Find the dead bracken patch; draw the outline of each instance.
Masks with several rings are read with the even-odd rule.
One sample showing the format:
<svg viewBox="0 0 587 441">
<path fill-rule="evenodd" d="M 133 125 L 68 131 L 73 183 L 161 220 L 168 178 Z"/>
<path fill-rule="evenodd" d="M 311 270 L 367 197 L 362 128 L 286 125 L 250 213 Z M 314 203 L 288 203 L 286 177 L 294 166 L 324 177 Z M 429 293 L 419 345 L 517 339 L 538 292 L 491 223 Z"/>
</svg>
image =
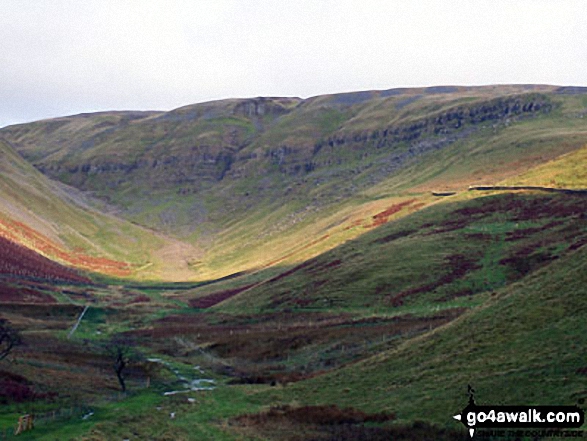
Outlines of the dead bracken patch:
<svg viewBox="0 0 587 441">
<path fill-rule="evenodd" d="M 414 203 L 417 199 L 411 199 L 398 204 L 396 204 L 391 206 L 385 210 L 377 214 L 372 217 L 373 223 L 368 227 L 376 227 L 384 224 L 388 222 L 390 217 L 400 211 L 404 208 Z M 419 208 L 425 204 L 421 203 L 413 207 L 415 209 Z"/>
<path fill-rule="evenodd" d="M 553 228 L 560 225 L 565 223 L 562 221 L 554 221 L 540 227 L 533 227 L 522 229 L 517 229 L 511 232 L 507 232 L 505 240 L 508 241 L 515 241 L 520 240 L 545 231 Z"/>
<path fill-rule="evenodd" d="M 311 259 L 309 260 L 304 262 L 274 277 L 267 281 L 267 283 L 272 283 L 278 281 L 295 273 L 313 264 L 316 260 L 317 259 Z"/>
<path fill-rule="evenodd" d="M 587 244 L 587 237 L 585 237 L 578 240 L 569 246 L 568 250 L 574 250 L 578 249 Z"/>
<path fill-rule="evenodd" d="M 89 279 L 80 275 L 74 270 L 54 262 L 38 253 L 16 243 L 3 237 L 0 237 L 0 274 L 4 274 L 21 278 L 30 278 L 61 282 L 90 283 Z"/>
<path fill-rule="evenodd" d="M 396 232 L 378 239 L 372 243 L 383 244 L 394 241 L 401 238 L 407 237 L 415 233 L 417 231 L 415 230 L 401 230 L 403 231 Z"/>
<path fill-rule="evenodd" d="M 521 276 L 522 276 L 545 265 L 558 258 L 558 257 L 546 252 L 535 252 L 532 247 L 528 247 L 519 251 L 515 254 L 499 261 L 500 264 L 505 266 L 514 271 L 514 275 L 510 276 L 510 281 L 515 280 Z"/>
<path fill-rule="evenodd" d="M 491 234 L 485 233 L 466 233 L 464 237 L 468 240 L 476 240 L 484 242 L 491 242 L 496 240 L 495 236 Z"/>
<path fill-rule="evenodd" d="M 263 413 L 242 415 L 231 420 L 230 425 L 265 439 L 292 441 L 310 440 L 315 441 L 336 441 L 340 440 L 353 441 L 372 441 L 407 440 L 413 441 L 434 440 L 443 441 L 466 440 L 468 435 L 463 430 L 452 430 L 439 428 L 425 422 L 417 421 L 411 424 L 398 425 L 393 423 L 396 417 L 394 413 L 384 412 L 369 414 L 354 408 L 340 408 L 334 405 L 292 407 L 288 405 L 274 407 Z"/>
<path fill-rule="evenodd" d="M 509 194 L 504 195 L 494 196 L 479 199 L 478 204 L 462 208 L 454 211 L 452 216 L 462 216 L 474 220 L 483 218 L 499 212 L 511 212 L 513 221 L 535 221 L 546 218 L 565 218 L 581 216 L 585 214 L 586 204 L 585 198 L 581 196 L 557 195 L 532 196 Z"/>
<path fill-rule="evenodd" d="M 469 272 L 480 268 L 475 259 L 472 259 L 471 257 L 459 254 L 446 257 L 447 266 L 451 269 L 449 273 L 442 276 L 436 281 L 420 286 L 403 291 L 392 297 L 390 301 L 393 306 L 399 306 L 403 305 L 404 299 L 411 296 L 432 291 L 441 286 L 452 283 L 454 281 L 463 277 Z"/>
<path fill-rule="evenodd" d="M 130 265 L 126 263 L 104 258 L 89 256 L 80 252 L 68 252 L 59 247 L 48 238 L 24 224 L 16 221 L 4 219 L 0 219 L 0 238 L 4 247 L 5 241 L 16 244 L 25 243 L 33 249 L 38 251 L 44 255 L 50 256 L 68 264 L 73 266 L 116 276 L 126 276 L 131 274 Z M 27 248 L 21 247 L 32 253 L 41 255 Z"/>
<path fill-rule="evenodd" d="M 189 302 L 190 307 L 195 308 L 209 308 L 242 292 L 254 286 L 254 284 L 250 284 L 244 286 L 232 289 L 220 291 L 199 298 L 193 299 L 192 298 Z"/>
<path fill-rule="evenodd" d="M 32 384 L 23 376 L 13 373 L 4 371 L 0 371 L 0 404 L 19 403 L 52 398 L 56 395 L 52 393 L 41 393 L 35 390 Z"/>
<path fill-rule="evenodd" d="M 381 341 L 381 336 L 395 337 L 399 339 L 403 336 L 419 334 L 447 323 L 464 312 L 465 308 L 453 308 L 425 317 L 410 316 L 357 318 L 346 314 L 309 313 L 305 312 L 260 314 L 256 315 L 228 316 L 224 320 L 221 314 L 208 319 L 201 314 L 170 316 L 157 321 L 148 329 L 132 331 L 133 336 L 153 348 L 173 355 L 185 353 L 186 347 L 173 345 L 171 337 L 181 335 L 198 345 L 203 345 L 214 355 L 225 360 L 230 360 L 234 367 L 232 374 L 236 383 L 285 383 L 297 381 L 368 355 L 371 345 Z M 291 361 L 309 348 L 322 354 L 309 364 L 305 364 L 294 371 L 286 361 Z"/>
<path fill-rule="evenodd" d="M 151 302 L 151 298 L 146 295 L 142 294 L 141 295 L 135 296 L 129 303 L 129 304 L 140 303 L 146 303 Z"/>
<path fill-rule="evenodd" d="M 322 406 L 311 406 L 293 407 L 286 405 L 273 407 L 268 411 L 256 414 L 248 414 L 240 416 L 235 419 L 238 423 L 246 425 L 251 424 L 264 424 L 270 421 L 288 420 L 298 424 L 327 425 L 354 424 L 360 424 L 369 422 L 378 423 L 394 420 L 396 414 L 383 412 L 374 414 L 369 414 L 354 408 L 340 408 L 336 405 Z"/>
<path fill-rule="evenodd" d="M 5 404 L 12 402 L 21 403 L 19 402 L 31 401 L 35 399 L 36 395 L 29 382 L 23 377 L 19 375 L 7 372 L 0 371 L 0 403 Z"/>
<path fill-rule="evenodd" d="M 56 303 L 56 300 L 49 294 L 25 287 L 14 287 L 0 281 L 0 303 Z"/>
</svg>

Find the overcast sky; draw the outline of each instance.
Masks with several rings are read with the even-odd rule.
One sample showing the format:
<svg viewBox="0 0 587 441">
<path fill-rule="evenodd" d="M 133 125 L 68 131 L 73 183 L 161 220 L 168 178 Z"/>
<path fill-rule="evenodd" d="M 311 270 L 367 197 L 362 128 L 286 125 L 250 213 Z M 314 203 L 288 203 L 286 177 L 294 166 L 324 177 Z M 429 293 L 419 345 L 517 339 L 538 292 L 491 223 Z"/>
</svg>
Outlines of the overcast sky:
<svg viewBox="0 0 587 441">
<path fill-rule="evenodd" d="M 149 109 L 166 110 L 197 102 L 234 97 L 267 96 L 310 96 L 328 93 L 412 86 L 532 83 L 587 86 L 587 1 L 581 0 L 334 0 L 135 0 L 2 0 L 0 4 L 0 127 L 18 122 L 98 110 Z"/>
</svg>

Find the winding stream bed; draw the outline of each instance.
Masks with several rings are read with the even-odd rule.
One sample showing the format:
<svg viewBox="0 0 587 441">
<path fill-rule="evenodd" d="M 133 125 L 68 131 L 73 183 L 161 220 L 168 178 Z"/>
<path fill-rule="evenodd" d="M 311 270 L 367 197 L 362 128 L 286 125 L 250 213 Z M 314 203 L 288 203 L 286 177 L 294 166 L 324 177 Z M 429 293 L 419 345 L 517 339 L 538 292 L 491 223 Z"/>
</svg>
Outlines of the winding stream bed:
<svg viewBox="0 0 587 441">
<path fill-rule="evenodd" d="M 164 392 L 163 395 L 168 396 L 184 393 L 212 390 L 215 388 L 215 380 L 203 378 L 189 378 L 184 375 L 182 375 L 180 371 L 167 361 L 157 358 L 148 358 L 147 361 L 163 365 L 166 368 L 174 374 L 182 385 L 182 389 Z M 195 366 L 194 370 L 200 373 L 204 372 L 199 366 Z"/>
</svg>

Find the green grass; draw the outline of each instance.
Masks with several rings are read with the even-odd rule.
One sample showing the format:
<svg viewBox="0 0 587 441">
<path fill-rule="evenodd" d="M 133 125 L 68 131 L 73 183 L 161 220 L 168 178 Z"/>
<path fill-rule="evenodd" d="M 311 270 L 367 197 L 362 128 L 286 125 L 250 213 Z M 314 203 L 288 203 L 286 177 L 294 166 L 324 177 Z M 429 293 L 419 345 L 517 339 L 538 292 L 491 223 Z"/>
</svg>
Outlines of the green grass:
<svg viewBox="0 0 587 441">
<path fill-rule="evenodd" d="M 107 226 L 89 232 L 74 224 L 67 237 L 71 243 L 99 254 L 115 255 L 150 270 L 141 272 L 140 277 L 199 279 L 214 278 L 247 268 L 262 266 L 291 251 L 295 242 L 321 234 L 315 226 L 328 216 L 332 222 L 344 222 L 351 208 L 362 210 L 365 196 L 372 199 L 447 188 L 462 189 L 471 184 L 500 182 L 584 145 L 585 120 L 575 116 L 582 106 L 580 98 L 551 94 L 549 86 L 537 89 L 553 104 L 553 111 L 517 121 L 480 123 L 470 134 L 441 150 L 408 160 L 391 174 L 387 168 L 395 156 L 408 150 L 413 141 L 399 142 L 380 150 L 374 141 L 354 142 L 353 138 L 394 125 L 409 126 L 450 111 L 486 104 L 493 105 L 514 95 L 525 101 L 542 96 L 523 87 L 504 86 L 496 87 L 460 89 L 448 94 L 432 94 L 417 89 L 404 91 L 403 95 L 383 98 L 373 91 L 367 99 L 353 104 L 333 95 L 303 100 L 267 99 L 266 106 L 280 106 L 286 113 L 281 115 L 245 116 L 239 109 L 243 100 L 227 100 L 190 106 L 164 114 L 141 114 L 131 121 L 126 113 L 73 117 L 5 128 L 1 133 L 26 157 L 50 168 L 47 173 L 79 188 L 92 191 L 121 208 L 127 219 L 162 230 L 195 244 L 202 255 L 191 259 L 199 264 L 175 274 L 151 253 L 166 241 L 126 224 L 120 233 Z M 132 167 L 134 163 L 149 165 L 146 169 L 83 174 L 65 172 L 85 164 Z M 229 156 L 233 169 L 221 180 L 219 174 Z M 418 95 L 422 96 L 404 108 L 395 108 L 398 102 Z M 346 144 L 330 148 L 327 139 L 346 138 Z M 332 242 L 341 243 L 348 238 L 339 234 Z M 318 141 L 324 145 L 318 152 L 313 151 Z M 319 248 L 303 258 L 325 251 Z M 278 161 L 279 151 L 289 152 Z M 317 167 L 311 172 L 304 171 L 306 166 Z M 428 133 L 425 139 L 437 139 Z M 40 212 L 40 218 L 50 217 Z"/>
<path fill-rule="evenodd" d="M 2 219 L 21 221 L 65 249 L 132 263 L 136 271 L 129 279 L 94 276 L 101 285 L 87 288 L 95 300 L 71 341 L 66 339 L 68 319 L 55 325 L 38 312 L 10 313 L 36 345 L 45 340 L 55 346 L 55 354 L 42 347 L 28 346 L 16 369 L 41 388 L 63 391 L 76 384 L 96 414 L 84 422 L 77 416 L 45 424 L 21 439 L 247 439 L 228 420 L 235 415 L 260 411 L 277 404 L 335 404 L 376 412 L 395 412 L 402 423 L 422 419 L 453 428 L 452 415 L 466 404 L 466 384 L 472 384 L 483 404 L 572 404 L 587 396 L 581 369 L 585 367 L 586 270 L 584 199 L 536 192 L 510 194 L 461 191 L 470 185 L 507 183 L 582 188 L 585 184 L 585 138 L 584 97 L 560 96 L 541 89 L 552 110 L 516 120 L 487 120 L 458 133 L 456 141 L 419 155 L 417 149 L 444 137 L 430 132 L 380 148 L 373 132 L 396 126 L 405 129 L 460 109 L 498 103 L 512 95 L 527 101 L 541 97 L 519 86 L 462 89 L 441 96 L 416 89 L 386 98 L 373 91 L 353 104 L 353 96 L 322 96 L 305 101 L 272 99 L 265 104 L 281 106 L 278 114 L 244 115 L 239 99 L 200 104 L 164 114 L 103 114 L 9 127 L 0 132 L 31 162 L 50 168 L 46 173 L 105 199 L 122 211 L 117 216 L 106 214 L 106 204 L 49 180 L 21 158 L 9 144 L 0 143 L 0 194 Z M 227 385 L 222 374 L 212 374 L 220 386 L 213 391 L 197 393 L 195 405 L 182 396 L 161 396 L 175 381 L 169 373 L 162 375 L 151 390 L 142 389 L 142 379 L 131 379 L 132 393 L 123 399 L 106 400 L 117 384 L 102 355 L 85 350 L 123 332 L 132 334 L 143 353 L 167 359 L 185 375 L 200 361 L 220 370 L 229 365 L 242 377 L 268 379 L 296 373 L 316 377 L 280 387 Z M 254 286 L 207 310 L 190 309 L 188 301 L 249 285 Z M 0 427 L 10 423 L 27 407 L 10 405 L 0 411 Z M 377 215 L 407 200 L 412 202 L 374 229 Z M 101 173 L 72 173 L 68 171 L 87 164 L 107 166 Z M 432 197 L 433 190 L 453 190 L 459 193 L 449 198 Z M 61 290 L 54 296 L 63 302 L 83 303 Z M 103 368 L 84 365 L 94 355 Z M 71 405 L 63 394 L 54 405 Z M 104 389 L 89 391 L 90 380 Z M 150 301 L 128 303 L 140 295 Z M 232 169 L 220 178 L 229 161 Z"/>
<path fill-rule="evenodd" d="M 46 256 L 68 264 L 76 262 L 76 253 L 82 253 L 90 256 L 103 257 L 139 266 L 152 260 L 151 254 L 166 243 L 166 239 L 161 235 L 155 235 L 150 231 L 92 207 L 92 201 L 72 190 L 67 191 L 41 174 L 21 158 L 6 144 L 0 142 L 0 153 L 3 157 L 0 180 L 0 216 L 3 220 L 21 222 L 43 236 L 45 242 L 71 256 L 68 260 L 50 251 Z M 11 230 L 20 242 L 35 249 L 35 243 L 31 243 L 26 231 Z"/>
<path fill-rule="evenodd" d="M 163 389 L 159 386 L 152 389 L 131 393 L 128 397 L 119 396 L 113 401 L 102 401 L 86 407 L 95 414 L 83 421 L 79 412 L 69 417 L 67 413 L 53 421 L 51 419 L 38 422 L 34 430 L 22 434 L 14 439 L 33 440 L 72 440 L 125 439 L 222 440 L 244 439 L 230 432 L 225 424 L 227 419 L 246 412 L 254 412 L 261 409 L 261 405 L 250 398 L 250 387 L 221 385 L 212 391 L 202 391 L 166 397 L 162 393 Z M 29 409 L 20 411 L 4 412 L 0 415 L 0 430 L 15 426 L 19 416 Z M 188 403 L 187 397 L 195 398 L 195 403 Z M 171 412 L 175 412 L 175 418 L 170 417 Z M 44 411 L 37 407 L 37 412 Z"/>
<path fill-rule="evenodd" d="M 284 391 L 282 395 L 270 396 L 271 400 L 296 400 L 302 402 L 335 402 L 341 405 L 353 405 L 366 410 L 380 410 L 396 411 L 401 420 L 425 419 L 444 425 L 451 425 L 450 416 L 466 404 L 466 386 L 471 383 L 476 390 L 478 404 L 573 404 L 587 395 L 583 377 L 575 371 L 584 365 L 585 336 L 583 323 L 587 314 L 585 266 L 587 262 L 587 250 L 580 249 L 515 284 L 502 289 L 486 303 L 444 327 L 416 339 L 407 341 L 397 349 L 380 354 L 365 361 L 317 378 L 300 383 Z"/>
<path fill-rule="evenodd" d="M 557 214 L 558 207 L 573 206 L 580 211 L 580 199 L 535 195 L 496 195 L 487 198 L 434 205 L 369 232 L 318 256 L 314 261 L 298 266 L 294 263 L 282 266 L 281 273 L 289 275 L 275 279 L 275 273 L 268 273 L 264 282 L 222 303 L 217 309 L 226 312 L 250 312 L 292 309 L 329 310 L 371 310 L 401 312 L 402 308 L 433 303 L 441 304 L 468 289 L 469 295 L 495 290 L 520 277 L 525 269 L 503 263 L 503 259 L 517 259 L 526 247 L 531 250 L 525 258 L 547 252 L 551 256 L 564 255 L 571 242 L 585 234 L 584 223 L 579 219 Z M 533 220 L 519 220 L 519 216 L 526 216 L 542 204 L 551 209 L 537 214 Z M 400 304 L 393 302 L 397 295 L 423 287 L 421 291 L 406 295 Z M 451 275 L 458 261 L 463 267 L 462 274 Z M 478 211 L 477 217 L 467 216 L 467 210 Z M 242 286 L 253 282 L 244 278 L 238 283 Z M 542 237 L 543 233 L 549 235 L 548 245 Z M 529 265 L 534 268 L 540 265 L 539 261 Z"/>
<path fill-rule="evenodd" d="M 587 147 L 585 146 L 579 150 L 562 156 L 544 164 L 542 164 L 515 178 L 510 179 L 505 182 L 506 185 L 530 185 L 547 186 L 559 188 L 577 188 L 581 189 L 587 188 L 587 173 L 585 170 L 585 164 L 587 161 Z"/>
</svg>

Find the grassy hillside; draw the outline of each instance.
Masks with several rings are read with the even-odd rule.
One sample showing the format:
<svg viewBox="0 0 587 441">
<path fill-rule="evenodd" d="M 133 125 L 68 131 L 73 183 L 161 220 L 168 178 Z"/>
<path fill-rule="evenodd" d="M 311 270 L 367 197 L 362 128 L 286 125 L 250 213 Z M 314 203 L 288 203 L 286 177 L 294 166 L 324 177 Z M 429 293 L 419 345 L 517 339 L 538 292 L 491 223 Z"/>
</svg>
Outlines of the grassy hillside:
<svg viewBox="0 0 587 441">
<path fill-rule="evenodd" d="M 388 439 L 402 432 L 427 439 L 459 439 L 463 429 L 450 418 L 467 403 L 466 384 L 473 384 L 480 404 L 573 404 L 585 397 L 584 364 L 585 277 L 587 228 L 584 196 L 527 192 L 484 195 L 467 192 L 370 229 L 363 235 L 301 264 L 279 265 L 202 286 L 150 284 L 90 289 L 94 303 L 71 341 L 62 338 L 76 316 L 59 305 L 40 305 L 36 309 L 4 308 L 13 322 L 26 327 L 29 344 L 18 356 L 24 361 L 20 370 L 38 389 L 59 392 L 58 401 L 66 400 L 67 385 L 76 384 L 76 400 L 91 402 L 96 415 L 86 423 L 66 418 L 67 424 L 43 423 L 40 430 L 47 436 L 92 436 L 100 438 L 178 434 L 178 439 L 218 438 L 235 439 L 331 439 L 335 435 L 347 439 Z M 138 368 L 128 376 L 133 393 L 123 399 L 100 401 L 100 394 L 111 397 L 117 385 L 104 352 L 89 349 L 114 334 L 123 335 L 144 352 L 171 361 L 186 376 L 198 365 L 217 380 L 217 390 L 187 394 L 197 402 L 191 405 L 184 395 L 164 397 L 163 392 L 179 388 L 170 371 L 163 370 L 153 381 L 153 390 L 145 388 L 146 374 Z M 40 336 L 52 335 L 53 352 L 50 357 L 34 345 Z M 86 378 L 101 386 L 101 394 L 84 388 Z M 156 414 L 144 424 L 156 406 L 166 411 L 165 415 Z M 169 419 L 169 412 L 177 412 L 177 420 Z M 343 427 L 340 421 L 359 421 Z M 414 422 L 421 419 L 437 426 Z M 40 319 L 49 312 L 50 321 Z"/>
<path fill-rule="evenodd" d="M 0 316 L 21 332 L 25 344 L 0 363 L 0 437 L 26 411 L 40 415 L 37 428 L 22 439 L 317 439 L 467 439 L 463 428 L 450 417 L 467 403 L 467 384 L 474 386 L 478 404 L 574 404 L 587 397 L 585 356 L 587 205 L 586 195 L 529 190 L 469 191 L 469 185 L 492 184 L 586 188 L 587 97 L 583 89 L 546 86 L 493 86 L 398 89 L 298 98 L 260 98 L 202 103 L 167 112 L 116 112 L 73 116 L 0 129 Z M 122 395 L 113 367 L 117 344 L 128 350 L 127 393 Z M 100 272 L 108 277 L 75 271 L 65 266 Z"/>
<path fill-rule="evenodd" d="M 511 178 L 503 183 L 507 185 L 527 185 L 548 186 L 558 188 L 587 188 L 587 172 L 585 165 L 587 162 L 587 145 L 580 149 L 564 155 L 540 165 L 514 178 Z"/>
<path fill-rule="evenodd" d="M 157 257 L 158 252 L 177 242 L 120 219 L 95 206 L 93 201 L 76 190 L 50 180 L 20 157 L 7 143 L 0 141 L 0 236 L 21 244 L 43 255 L 66 265 L 117 276 L 144 276 L 136 271 L 145 265 L 155 265 L 155 274 L 161 270 L 162 259 Z M 168 272 L 170 277 L 174 277 L 172 272 Z M 167 275 L 158 274 L 161 278 Z"/>
<path fill-rule="evenodd" d="M 581 196 L 531 194 L 497 195 L 434 205 L 384 225 L 315 258 L 282 269 L 279 275 L 258 286 L 223 303 L 222 311 L 259 311 L 303 308 L 334 311 L 416 308 L 424 305 L 467 304 L 476 294 L 495 290 L 556 259 L 587 241 L 587 224 L 584 218 L 585 198 Z M 415 201 L 407 200 L 388 208 L 388 212 L 406 210 Z"/>
<path fill-rule="evenodd" d="M 45 174 L 97 196 L 116 206 L 125 218 L 181 238 L 204 252 L 197 258 L 187 258 L 182 274 L 189 277 L 191 269 L 201 281 L 245 270 L 262 268 L 288 256 L 290 261 L 301 261 L 353 237 L 352 223 L 366 220 L 404 197 L 417 197 L 419 203 L 429 204 L 430 191 L 466 189 L 470 184 L 495 183 L 512 178 L 582 147 L 587 129 L 584 117 L 586 97 L 574 90 L 549 86 L 494 86 L 477 88 L 449 87 L 363 92 L 322 96 L 303 100 L 291 98 L 259 98 L 244 100 L 226 100 L 189 106 L 166 113 L 111 113 L 75 116 L 4 128 L 0 133 Z"/>
<path fill-rule="evenodd" d="M 418 338 L 406 342 L 398 348 L 378 355 L 330 374 L 300 383 L 284 392 L 280 399 L 308 402 L 337 402 L 340 406 L 353 405 L 365 410 L 381 410 L 396 411 L 401 419 L 427 419 L 446 426 L 452 424 L 451 416 L 466 404 L 466 385 L 471 383 L 477 392 L 477 401 L 481 404 L 573 404 L 587 395 L 584 385 L 585 341 L 584 323 L 587 312 L 586 293 L 587 253 L 584 247 L 520 281 L 497 291 L 487 302 L 445 326 Z"/>
</svg>

